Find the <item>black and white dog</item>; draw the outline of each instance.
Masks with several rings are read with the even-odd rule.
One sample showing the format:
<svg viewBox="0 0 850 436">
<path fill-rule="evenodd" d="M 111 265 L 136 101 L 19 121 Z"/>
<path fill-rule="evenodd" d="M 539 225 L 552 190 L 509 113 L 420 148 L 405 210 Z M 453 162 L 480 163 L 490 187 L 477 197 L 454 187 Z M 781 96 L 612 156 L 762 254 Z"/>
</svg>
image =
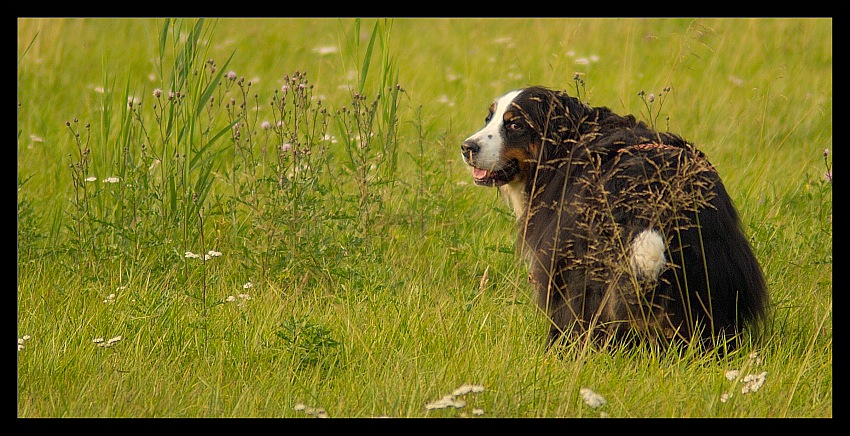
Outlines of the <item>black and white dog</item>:
<svg viewBox="0 0 850 436">
<path fill-rule="evenodd" d="M 589 338 L 599 344 L 610 338 L 620 340 L 642 338 L 664 344 L 680 341 L 733 348 L 744 326 L 758 330 L 767 313 L 768 297 L 762 270 L 741 227 L 738 214 L 718 174 L 703 153 L 677 135 L 658 132 L 631 116 L 619 116 L 606 107 L 591 107 L 564 93 L 539 86 L 509 92 L 491 104 L 484 128 L 466 139 L 461 146 L 464 161 L 471 166 L 475 184 L 499 188 L 517 215 L 520 251 L 530 264 L 530 281 L 534 284 L 536 301 L 550 319 L 549 346 L 563 337 L 569 340 Z"/>
</svg>

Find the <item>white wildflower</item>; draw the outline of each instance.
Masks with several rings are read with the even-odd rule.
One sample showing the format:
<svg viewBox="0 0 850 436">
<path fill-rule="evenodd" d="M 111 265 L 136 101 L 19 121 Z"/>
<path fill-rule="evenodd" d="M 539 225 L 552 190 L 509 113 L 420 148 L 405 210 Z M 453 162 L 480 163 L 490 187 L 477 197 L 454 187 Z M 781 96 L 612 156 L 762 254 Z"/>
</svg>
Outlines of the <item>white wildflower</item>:
<svg viewBox="0 0 850 436">
<path fill-rule="evenodd" d="M 483 385 L 464 384 L 454 390 L 452 394 L 445 395 L 439 400 L 427 403 L 425 407 L 428 410 L 440 409 L 452 407 L 457 408 L 462 408 L 468 405 L 466 401 L 457 397 L 471 393 L 482 393 L 485 389 Z M 483 410 L 481 412 L 483 415 Z"/>
<path fill-rule="evenodd" d="M 121 340 L 122 340 L 122 336 L 119 335 L 114 337 L 107 340 L 104 340 L 102 337 L 96 338 L 92 341 L 95 343 L 100 347 L 104 347 L 107 348 L 111 347 Z"/>
<path fill-rule="evenodd" d="M 187 258 L 199 258 L 200 256 L 190 251 L 186 251 L 184 257 Z"/>
<path fill-rule="evenodd" d="M 466 406 L 466 402 L 461 399 L 457 399 L 452 395 L 445 395 L 440 399 L 436 401 L 428 403 L 425 406 L 426 410 L 430 410 L 441 409 L 452 407 L 457 408 L 461 408 Z"/>
<path fill-rule="evenodd" d="M 18 338 L 17 344 L 18 348 L 18 351 L 20 351 L 24 349 L 24 342 L 30 339 L 30 337 L 31 336 L 27 335 L 22 336 L 24 337 Z"/>
<path fill-rule="evenodd" d="M 751 392 L 756 392 L 761 388 L 765 381 L 767 372 L 763 372 L 759 374 L 749 374 L 742 379 L 743 384 L 741 392 L 744 394 Z"/>
<path fill-rule="evenodd" d="M 120 178 L 116 177 L 109 177 L 102 180 L 103 183 L 116 183 L 120 182 Z"/>
<path fill-rule="evenodd" d="M 86 182 L 93 182 L 97 180 L 96 177 L 90 176 L 85 179 Z"/>
<path fill-rule="evenodd" d="M 251 282 L 247 282 L 243 285 L 243 289 L 249 289 L 253 288 L 253 284 Z"/>
<path fill-rule="evenodd" d="M 328 45 L 328 46 L 313 47 L 312 51 L 317 53 L 322 56 L 336 53 L 338 52 L 338 48 L 336 46 L 332 46 Z"/>
<path fill-rule="evenodd" d="M 580 394 L 583 400 L 586 404 L 592 408 L 596 408 L 600 407 L 605 404 L 606 404 L 606 400 L 600 395 L 588 388 L 580 388 Z"/>
<path fill-rule="evenodd" d="M 464 384 L 459 387 L 453 391 L 452 396 L 461 396 L 471 392 L 475 393 L 479 393 L 484 391 L 484 387 L 482 385 L 478 385 Z"/>
</svg>

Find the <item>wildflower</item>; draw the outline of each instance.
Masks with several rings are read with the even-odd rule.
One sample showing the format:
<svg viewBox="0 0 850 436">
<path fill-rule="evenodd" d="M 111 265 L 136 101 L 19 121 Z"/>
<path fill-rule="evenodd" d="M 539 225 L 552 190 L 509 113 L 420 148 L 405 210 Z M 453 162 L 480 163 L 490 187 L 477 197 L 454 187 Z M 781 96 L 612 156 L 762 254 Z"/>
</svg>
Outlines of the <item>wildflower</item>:
<svg viewBox="0 0 850 436">
<path fill-rule="evenodd" d="M 110 293 L 103 301 L 103 303 L 107 304 L 111 304 L 114 303 L 116 297 L 114 293 Z"/>
<path fill-rule="evenodd" d="M 158 99 L 160 98 L 163 92 L 161 88 L 155 88 L 153 91 L 153 96 Z"/>
<path fill-rule="evenodd" d="M 43 143 L 44 141 L 45 140 L 41 137 L 34 134 L 31 134 L 30 137 L 31 141 L 34 142 Z"/>
<path fill-rule="evenodd" d="M 103 183 L 118 183 L 120 180 L 120 178 L 116 177 L 109 177 L 107 178 L 102 180 Z"/>
<path fill-rule="evenodd" d="M 211 250 L 208 253 L 209 256 L 212 257 L 218 257 L 222 255 L 222 253 L 217 251 Z"/>
<path fill-rule="evenodd" d="M 91 177 L 86 178 L 85 181 L 88 182 L 93 182 L 97 180 L 96 177 L 91 176 Z"/>
<path fill-rule="evenodd" d="M 761 388 L 765 381 L 767 372 L 763 372 L 759 374 L 749 374 L 742 379 L 743 384 L 742 388 L 741 393 L 744 394 L 757 391 Z"/>
<path fill-rule="evenodd" d="M 734 381 L 739 375 L 739 371 L 737 370 L 730 370 L 725 373 L 725 377 L 730 381 Z"/>
<path fill-rule="evenodd" d="M 823 153 L 824 162 L 827 168 L 827 172 L 825 174 L 825 178 L 830 182 L 832 182 L 832 172 L 831 167 L 828 161 L 829 151 L 829 149 L 825 149 L 824 148 Z"/>
<path fill-rule="evenodd" d="M 232 295 L 226 297 L 225 301 L 229 302 L 233 302 L 236 301 L 236 297 Z"/>
<path fill-rule="evenodd" d="M 476 416 L 480 416 L 484 415 L 484 411 L 483 408 L 475 408 L 472 410 L 472 414 Z"/>
<path fill-rule="evenodd" d="M 732 84 L 736 86 L 740 86 L 744 84 L 744 80 L 739 77 L 733 75 L 729 75 L 728 79 Z"/>
<path fill-rule="evenodd" d="M 235 81 L 237 77 L 237 75 L 234 70 L 233 72 L 232 70 L 226 73 L 226 78 L 231 81 Z"/>
<path fill-rule="evenodd" d="M 306 409 L 306 405 L 302 403 L 298 403 L 294 405 L 294 410 L 299 411 L 303 411 Z"/>
<path fill-rule="evenodd" d="M 184 257 L 187 258 L 199 258 L 200 256 L 190 251 L 186 251 Z"/>
<path fill-rule="evenodd" d="M 471 392 L 478 393 L 485 391 L 483 385 L 474 385 L 464 384 L 453 391 L 452 396 L 461 396 Z"/>
<path fill-rule="evenodd" d="M 484 387 L 481 385 L 476 385 L 464 384 L 454 390 L 452 394 L 448 394 L 438 400 L 425 404 L 426 410 L 442 409 L 451 407 L 458 408 L 464 408 L 468 403 L 464 400 L 457 397 L 471 393 L 480 393 L 484 391 Z"/>
<path fill-rule="evenodd" d="M 655 94 L 654 93 L 650 93 L 648 96 L 647 100 L 651 103 L 654 102 L 655 98 Z"/>
<path fill-rule="evenodd" d="M 583 57 L 575 59 L 575 64 L 580 65 L 585 65 L 589 64 L 589 60 L 587 58 Z"/>
<path fill-rule="evenodd" d="M 597 408 L 602 406 L 606 404 L 606 400 L 600 395 L 594 392 L 588 388 L 580 388 L 580 394 L 583 400 L 586 404 L 592 408 Z"/>
<path fill-rule="evenodd" d="M 253 288 L 253 284 L 251 282 L 247 282 L 243 285 L 243 289 L 249 289 Z"/>
<path fill-rule="evenodd" d="M 732 394 L 730 393 L 724 393 L 723 395 L 722 393 L 720 400 L 724 403 L 728 401 L 732 396 Z"/>
<path fill-rule="evenodd" d="M 109 339 L 105 340 L 101 337 L 96 338 L 92 341 L 97 344 L 98 347 L 108 348 L 113 346 L 123 338 L 119 335 Z"/>
<path fill-rule="evenodd" d="M 466 406 L 466 402 L 461 399 L 457 399 L 452 395 L 445 395 L 440 399 L 436 401 L 428 403 L 425 406 L 426 410 L 442 409 L 452 407 L 457 408 L 461 408 Z"/>
<path fill-rule="evenodd" d="M 311 50 L 321 55 L 326 55 L 336 53 L 338 50 L 336 46 L 323 46 L 321 47 L 316 47 Z"/>
<path fill-rule="evenodd" d="M 22 351 L 24 348 L 24 342 L 30 339 L 30 336 L 28 335 L 24 335 L 24 336 L 20 338 L 19 337 L 17 342 L 18 346 L 18 351 Z"/>
<path fill-rule="evenodd" d="M 287 152 L 291 149 L 292 145 L 288 142 L 281 145 L 281 151 L 286 152 Z"/>
<path fill-rule="evenodd" d="M 748 356 L 752 363 L 752 364 L 757 365 L 761 364 L 763 360 L 758 354 L 758 352 L 754 351 L 755 352 L 751 352 Z"/>
<path fill-rule="evenodd" d="M 263 121 L 261 124 L 262 129 L 265 130 L 269 130 L 271 127 L 271 123 L 267 121 Z"/>
</svg>

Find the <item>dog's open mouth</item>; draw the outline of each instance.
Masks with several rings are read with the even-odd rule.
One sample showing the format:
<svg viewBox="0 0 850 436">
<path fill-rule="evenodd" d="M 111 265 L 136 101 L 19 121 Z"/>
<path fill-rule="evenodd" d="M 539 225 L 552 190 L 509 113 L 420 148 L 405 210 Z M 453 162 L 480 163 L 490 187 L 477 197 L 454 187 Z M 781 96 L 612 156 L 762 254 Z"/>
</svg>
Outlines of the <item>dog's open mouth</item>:
<svg viewBox="0 0 850 436">
<path fill-rule="evenodd" d="M 497 187 L 511 182 L 519 172 L 519 165 L 517 161 L 512 159 L 505 164 L 502 168 L 495 170 L 486 170 L 474 167 L 472 173 L 475 184 L 485 186 Z"/>
</svg>

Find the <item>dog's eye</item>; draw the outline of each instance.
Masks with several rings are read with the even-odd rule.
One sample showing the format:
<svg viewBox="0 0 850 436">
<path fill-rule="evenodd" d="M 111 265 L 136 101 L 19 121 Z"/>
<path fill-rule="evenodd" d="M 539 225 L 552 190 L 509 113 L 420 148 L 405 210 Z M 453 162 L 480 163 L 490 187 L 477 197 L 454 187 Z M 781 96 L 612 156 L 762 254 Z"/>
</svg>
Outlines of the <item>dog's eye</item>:
<svg viewBox="0 0 850 436">
<path fill-rule="evenodd" d="M 492 118 L 493 113 L 489 113 L 488 116 L 485 117 L 485 125 L 489 123 Z"/>
<path fill-rule="evenodd" d="M 519 123 L 509 123 L 507 127 L 509 129 L 507 130 L 516 131 L 520 130 L 524 127 Z"/>
</svg>

